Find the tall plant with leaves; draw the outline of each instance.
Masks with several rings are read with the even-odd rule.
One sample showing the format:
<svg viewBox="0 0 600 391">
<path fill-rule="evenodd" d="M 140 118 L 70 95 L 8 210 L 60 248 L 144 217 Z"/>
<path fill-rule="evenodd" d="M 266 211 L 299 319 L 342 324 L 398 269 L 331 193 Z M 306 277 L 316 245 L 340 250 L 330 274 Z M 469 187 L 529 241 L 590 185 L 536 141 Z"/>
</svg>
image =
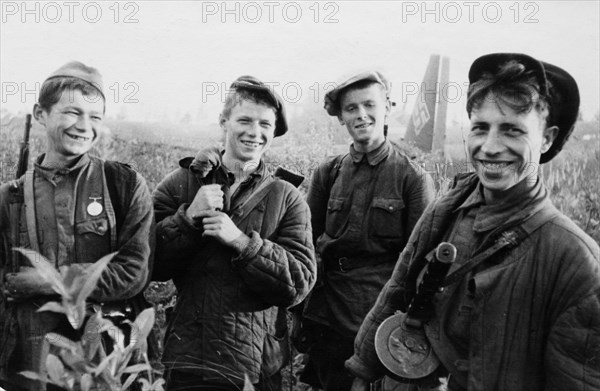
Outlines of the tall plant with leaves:
<svg viewBox="0 0 600 391">
<path fill-rule="evenodd" d="M 131 331 L 127 345 L 124 332 L 110 321 L 102 316 L 102 311 L 98 310 L 86 319 L 87 299 L 94 289 L 102 273 L 115 253 L 109 254 L 85 268 L 73 267 L 61 267 L 57 270 L 50 261 L 37 252 L 28 249 L 16 248 L 15 250 L 23 254 L 37 270 L 39 275 L 50 284 L 55 292 L 61 296 L 61 302 L 48 302 L 37 311 L 49 311 L 64 314 L 73 328 L 80 331 L 81 339 L 74 341 L 56 333 L 47 333 L 45 339 L 53 348 L 46 358 L 47 374 L 28 371 L 20 372 L 25 377 L 58 386 L 70 391 L 127 391 L 136 380 L 140 383 L 142 391 L 163 391 L 164 379 L 153 380 L 153 371 L 146 354 L 146 340 L 152 328 L 155 318 L 154 309 L 150 308 L 141 312 L 133 322 L 125 320 Z M 108 355 L 104 347 L 102 335 L 105 335 L 104 342 L 110 341 L 113 349 Z M 143 357 L 143 363 L 130 363 L 134 355 Z"/>
</svg>

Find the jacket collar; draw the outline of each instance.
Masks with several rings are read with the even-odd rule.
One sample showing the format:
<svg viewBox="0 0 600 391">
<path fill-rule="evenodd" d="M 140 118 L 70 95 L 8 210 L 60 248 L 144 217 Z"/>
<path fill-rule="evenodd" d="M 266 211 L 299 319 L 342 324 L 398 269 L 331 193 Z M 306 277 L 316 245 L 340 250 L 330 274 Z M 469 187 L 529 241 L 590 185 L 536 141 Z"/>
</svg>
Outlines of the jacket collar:
<svg viewBox="0 0 600 391">
<path fill-rule="evenodd" d="M 367 162 L 372 166 L 375 166 L 388 157 L 390 153 L 392 148 L 390 143 L 386 138 L 384 143 L 380 146 L 374 150 L 367 153 L 360 152 L 355 149 L 353 144 L 350 145 L 350 154 L 354 163 L 358 164 L 366 157 Z"/>
<path fill-rule="evenodd" d="M 483 187 L 480 182 L 476 187 L 461 205 L 455 210 L 467 209 L 479 207 L 475 219 L 473 230 L 476 232 L 486 232 L 512 223 L 516 223 L 537 211 L 548 197 L 546 189 L 538 178 L 536 184 L 532 187 L 527 183 L 527 179 L 523 180 L 509 191 L 505 199 L 498 203 L 490 205 L 486 205 L 483 195 Z"/>
<path fill-rule="evenodd" d="M 229 184 L 233 183 L 235 177 L 235 173 L 223 165 L 222 158 L 225 150 L 217 146 L 213 146 L 204 149 L 198 152 L 194 158 L 187 158 L 180 160 L 180 166 L 184 168 L 188 168 L 197 176 L 201 178 L 205 178 L 212 173 L 213 178 L 219 178 L 223 176 L 227 177 Z M 267 175 L 267 170 L 262 158 L 257 168 L 250 174 L 248 179 L 259 179 Z M 216 183 L 221 183 L 218 179 Z"/>
</svg>

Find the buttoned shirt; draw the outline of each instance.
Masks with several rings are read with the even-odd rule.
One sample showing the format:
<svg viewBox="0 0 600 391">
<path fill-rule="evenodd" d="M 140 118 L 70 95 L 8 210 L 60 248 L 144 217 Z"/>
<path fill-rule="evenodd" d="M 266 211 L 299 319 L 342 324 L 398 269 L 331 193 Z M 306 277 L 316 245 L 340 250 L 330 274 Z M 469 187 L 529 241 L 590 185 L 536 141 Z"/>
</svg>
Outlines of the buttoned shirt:
<svg viewBox="0 0 600 391">
<path fill-rule="evenodd" d="M 385 283 L 391 275 L 395 261 L 406 243 L 413 228 L 424 209 L 434 196 L 433 183 L 430 176 L 401 152 L 397 146 L 386 140 L 381 146 L 367 153 L 360 153 L 351 144 L 349 154 L 341 158 L 339 172 L 331 172 L 331 162 L 320 165 L 314 173 L 307 200 L 312 212 L 313 237 L 316 241 L 317 250 L 323 260 L 345 257 L 365 260 L 364 266 L 350 270 L 328 270 L 324 278 L 324 287 L 314 290 L 306 311 L 306 316 L 320 323 L 328 325 L 348 336 L 354 336 L 368 311 Z M 381 264 L 372 260 L 377 257 L 385 257 L 392 260 Z M 329 192 L 330 175 L 335 175 L 335 180 Z"/>
<path fill-rule="evenodd" d="M 43 164 L 44 155 L 37 159 L 33 172 L 33 202 L 35 223 L 31 224 L 26 212 L 29 204 L 27 177 L 23 177 L 17 182 L 0 186 L 0 274 L 28 265 L 28 261 L 19 258 L 17 264 L 7 262 L 13 259 L 10 249 L 14 247 L 39 248 L 40 252 L 57 267 L 75 264 L 90 264 L 114 250 L 118 250 L 102 274 L 89 299 L 97 301 L 114 301 L 128 299 L 141 292 L 147 281 L 153 218 L 150 195 L 144 180 L 139 175 L 120 163 L 103 161 L 85 154 L 70 167 L 58 168 Z M 39 307 L 54 298 L 47 296 L 35 296 L 27 299 L 8 303 L 0 296 L 0 377 L 29 390 L 45 389 L 45 386 L 24 380 L 17 372 L 24 370 L 39 372 L 45 365 L 43 354 L 45 333 L 52 331 L 66 336 L 72 329 L 63 315 L 48 311 L 38 312 Z M 116 191 L 114 197 L 109 197 L 110 187 L 105 187 L 108 180 Z M 94 210 L 87 207 L 95 200 L 98 205 Z M 4 288 L 4 282 L 0 280 L 0 287 Z"/>
<path fill-rule="evenodd" d="M 76 260 L 75 247 L 75 220 L 76 185 L 79 174 L 89 164 L 90 158 L 86 153 L 73 165 L 69 168 L 59 168 L 51 166 L 43 165 L 44 154 L 34 163 L 34 191 L 37 225 L 37 232 L 40 250 L 44 256 L 57 266 L 73 264 Z"/>
</svg>

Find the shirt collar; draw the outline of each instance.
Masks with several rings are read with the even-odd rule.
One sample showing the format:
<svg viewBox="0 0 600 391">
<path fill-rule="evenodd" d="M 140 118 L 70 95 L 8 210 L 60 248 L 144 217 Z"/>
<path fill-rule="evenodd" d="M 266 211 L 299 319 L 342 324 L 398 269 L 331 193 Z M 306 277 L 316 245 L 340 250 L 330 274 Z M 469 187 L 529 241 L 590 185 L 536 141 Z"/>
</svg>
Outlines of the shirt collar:
<svg viewBox="0 0 600 391">
<path fill-rule="evenodd" d="M 201 178 L 207 177 L 211 172 L 216 183 L 221 183 L 231 185 L 235 180 L 235 173 L 223 165 L 222 159 L 225 152 L 226 151 L 218 146 L 212 146 L 202 150 L 197 153 L 189 167 L 191 171 Z M 266 165 L 261 158 L 258 166 L 248 177 L 245 182 L 262 178 L 266 175 Z"/>
<path fill-rule="evenodd" d="M 205 177 L 212 171 L 222 166 L 222 156 L 225 151 L 216 146 L 212 146 L 207 148 L 200 150 L 194 158 L 192 162 L 189 167 L 189 169 L 201 178 Z"/>
<path fill-rule="evenodd" d="M 360 152 L 355 149 L 353 144 L 350 145 L 350 154 L 354 163 L 358 164 L 362 161 L 365 156 L 367 161 L 371 166 L 375 166 L 388 157 L 390 153 L 391 149 L 391 144 L 386 138 L 383 144 L 376 149 L 371 151 L 367 153 Z"/>
<path fill-rule="evenodd" d="M 70 167 L 57 167 L 53 165 L 43 165 L 45 154 L 40 155 L 36 160 L 34 164 L 34 169 L 36 173 L 40 175 L 48 181 L 53 182 L 57 176 L 64 176 L 68 175 L 72 172 L 78 171 L 83 167 L 87 165 L 90 161 L 89 155 L 87 153 L 78 158 L 78 160 Z"/>
<path fill-rule="evenodd" d="M 253 180 L 258 180 L 265 176 L 266 174 L 266 165 L 262 159 L 261 159 L 258 166 L 253 172 L 249 174 L 247 178 L 244 182 L 247 182 Z M 235 173 L 231 171 L 226 167 L 223 164 L 223 169 L 227 172 L 227 176 L 228 175 L 235 177 Z"/>
</svg>

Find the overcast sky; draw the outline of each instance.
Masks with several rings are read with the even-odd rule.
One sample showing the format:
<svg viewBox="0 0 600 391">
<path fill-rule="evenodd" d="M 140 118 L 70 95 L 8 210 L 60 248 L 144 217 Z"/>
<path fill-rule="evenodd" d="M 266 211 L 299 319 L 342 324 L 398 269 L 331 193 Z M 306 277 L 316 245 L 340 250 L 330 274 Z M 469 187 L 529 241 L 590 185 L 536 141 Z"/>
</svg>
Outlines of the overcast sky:
<svg viewBox="0 0 600 391">
<path fill-rule="evenodd" d="M 414 84 L 421 82 L 430 54 L 438 53 L 450 58 L 450 82 L 455 86 L 464 85 L 471 62 L 480 55 L 492 52 L 522 52 L 567 69 L 580 84 L 583 117 L 590 118 L 599 110 L 599 39 L 599 1 L 570 1 L 424 2 L 418 1 L 252 2 L 128 1 L 85 2 L 75 1 L 39 2 L 3 1 L 0 41 L 2 94 L 2 107 L 14 112 L 29 110 L 35 101 L 34 90 L 50 73 L 67 61 L 78 60 L 98 68 L 104 75 L 109 114 L 126 113 L 131 119 L 155 120 L 166 116 L 176 118 L 187 112 L 216 120 L 224 88 L 240 75 L 251 74 L 273 84 L 289 103 L 292 112 L 301 100 L 311 99 L 321 105 L 328 83 L 339 81 L 341 76 L 367 68 L 381 69 L 392 80 L 399 111 L 408 98 L 411 111 Z M 450 119 L 464 113 L 463 104 L 451 107 Z"/>
</svg>

